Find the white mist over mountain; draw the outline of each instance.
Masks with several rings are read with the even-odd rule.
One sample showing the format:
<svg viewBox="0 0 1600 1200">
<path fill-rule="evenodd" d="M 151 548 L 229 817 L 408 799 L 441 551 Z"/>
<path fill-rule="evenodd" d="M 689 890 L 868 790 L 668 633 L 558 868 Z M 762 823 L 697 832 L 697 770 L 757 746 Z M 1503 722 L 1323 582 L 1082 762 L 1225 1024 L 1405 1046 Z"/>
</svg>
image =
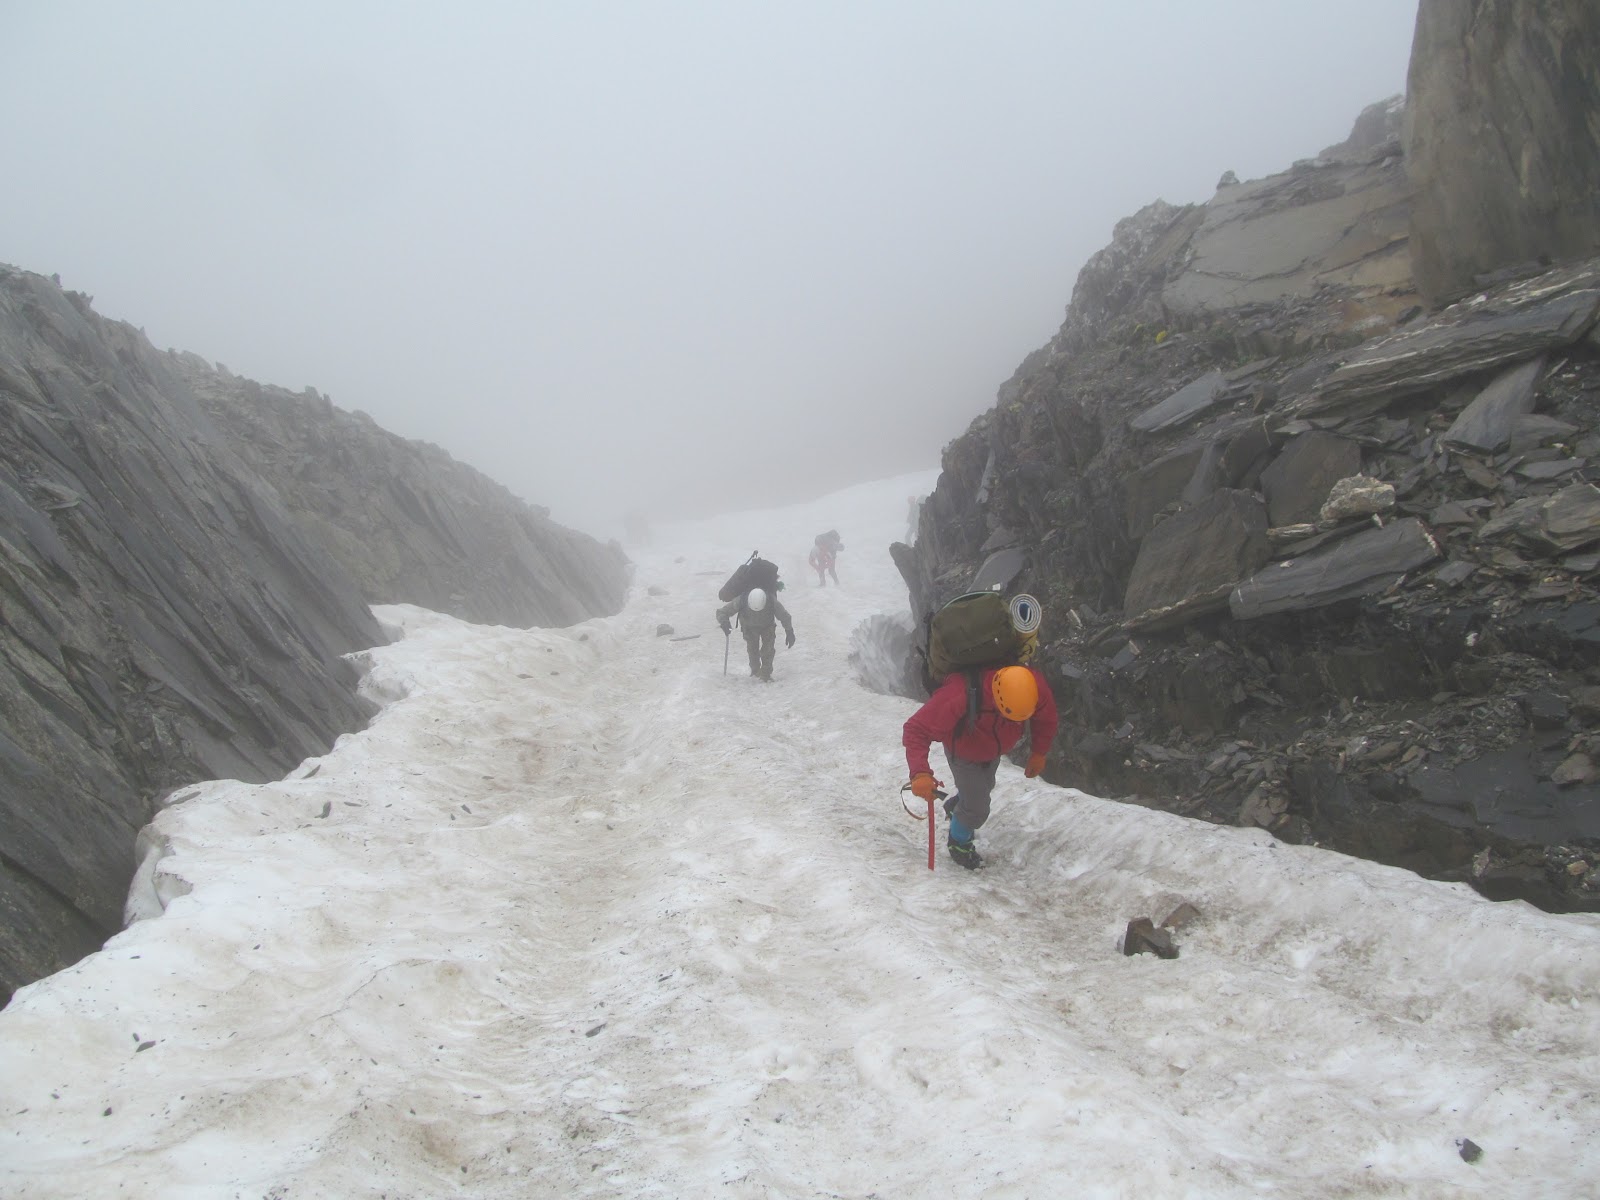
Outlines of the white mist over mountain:
<svg viewBox="0 0 1600 1200">
<path fill-rule="evenodd" d="M 1122 218 L 1154 199 L 1205 201 L 1223 170 L 1259 177 L 1343 138 L 1362 106 L 1403 89 L 1415 6 L 1388 0 L 1317 6 L 1234 0 L 1203 5 L 1006 2 L 976 6 L 817 3 L 802 6 L 483 3 L 450 8 L 289 2 L 258 9 L 158 1 L 132 6 L 15 0 L 0 7 L 0 96 L 12 117 L 1 134 L 0 257 L 94 295 L 100 312 L 145 328 L 157 346 L 191 350 L 265 383 L 316 388 L 401 435 L 437 443 L 571 525 L 609 535 L 631 508 L 658 516 L 727 511 L 821 495 L 845 483 L 921 467 L 992 402 L 997 386 L 1058 327 L 1078 270 Z"/>
</svg>

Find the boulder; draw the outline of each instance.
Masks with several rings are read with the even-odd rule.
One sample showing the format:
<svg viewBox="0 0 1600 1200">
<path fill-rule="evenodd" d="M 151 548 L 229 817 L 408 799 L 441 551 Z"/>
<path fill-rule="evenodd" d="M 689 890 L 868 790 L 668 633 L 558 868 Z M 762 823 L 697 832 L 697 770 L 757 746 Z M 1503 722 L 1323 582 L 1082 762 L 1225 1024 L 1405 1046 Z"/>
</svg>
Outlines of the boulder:
<svg viewBox="0 0 1600 1200">
<path fill-rule="evenodd" d="M 1251 470 L 1268 452 L 1271 444 L 1264 417 L 1227 417 L 1195 432 L 1191 438 L 1131 475 L 1125 486 L 1128 537 L 1141 539 L 1153 525 L 1157 516 L 1175 503 L 1192 507 L 1218 489 L 1237 487 Z"/>
<path fill-rule="evenodd" d="M 1210 443 L 1192 442 L 1171 451 L 1139 469 L 1126 483 L 1126 529 L 1129 537 L 1136 540 L 1144 537 L 1162 511 L 1179 499 L 1209 450 Z"/>
<path fill-rule="evenodd" d="M 1550 497 L 1535 496 L 1518 501 L 1479 528 L 1476 536 L 1483 541 L 1513 541 L 1527 549 L 1550 555 L 1566 553 L 1600 539 L 1600 488 L 1588 483 L 1572 484 Z"/>
<path fill-rule="evenodd" d="M 1355 120 L 1350 134 L 1344 142 L 1325 148 L 1318 156 L 1319 160 L 1338 162 L 1372 162 L 1401 153 L 1406 101 L 1404 96 L 1398 94 L 1366 106 Z"/>
<path fill-rule="evenodd" d="M 1127 956 L 1143 953 L 1151 953 L 1163 959 L 1176 959 L 1180 954 L 1169 929 L 1155 926 L 1149 917 L 1141 917 L 1130 920 L 1122 942 L 1122 953 Z"/>
<path fill-rule="evenodd" d="M 1515 418 L 1512 423 L 1512 430 L 1507 449 L 1513 454 L 1522 454 L 1539 447 L 1569 438 L 1580 430 L 1578 425 L 1539 413 L 1526 413 Z"/>
<path fill-rule="evenodd" d="M 1392 485 L 1364 475 L 1355 475 L 1336 481 L 1320 511 L 1319 518 L 1321 522 L 1338 522 L 1353 517 L 1369 516 L 1388 511 L 1395 505 L 1395 489 Z"/>
</svg>

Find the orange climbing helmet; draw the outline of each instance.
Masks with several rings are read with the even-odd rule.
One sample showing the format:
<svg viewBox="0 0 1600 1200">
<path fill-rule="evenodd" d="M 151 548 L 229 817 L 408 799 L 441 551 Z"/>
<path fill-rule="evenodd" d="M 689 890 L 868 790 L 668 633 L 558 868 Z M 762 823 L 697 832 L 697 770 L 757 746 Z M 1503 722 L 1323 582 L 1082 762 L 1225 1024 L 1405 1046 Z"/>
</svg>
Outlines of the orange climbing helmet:
<svg viewBox="0 0 1600 1200">
<path fill-rule="evenodd" d="M 1023 722 L 1031 717 L 1038 705 L 1039 693 L 1037 681 L 1032 671 L 1028 667 L 1012 665 L 1000 668 L 993 673 L 991 680 L 991 691 L 996 710 L 1004 717 L 1015 722 Z"/>
</svg>

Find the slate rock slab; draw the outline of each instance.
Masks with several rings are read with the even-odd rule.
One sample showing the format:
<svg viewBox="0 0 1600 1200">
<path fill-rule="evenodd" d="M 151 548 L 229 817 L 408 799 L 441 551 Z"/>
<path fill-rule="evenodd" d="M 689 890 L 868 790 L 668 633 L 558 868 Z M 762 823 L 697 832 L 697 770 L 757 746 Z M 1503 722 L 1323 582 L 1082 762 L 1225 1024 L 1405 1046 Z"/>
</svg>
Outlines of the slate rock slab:
<svg viewBox="0 0 1600 1200">
<path fill-rule="evenodd" d="M 1199 415 L 1214 404 L 1230 384 L 1222 370 L 1212 370 L 1183 387 L 1165 400 L 1131 419 L 1129 423 L 1132 428 L 1142 433 L 1153 433 L 1181 424 Z"/>
<path fill-rule="evenodd" d="M 1566 553 L 1600 539 L 1600 488 L 1588 483 L 1572 484 L 1550 497 L 1529 497 L 1514 503 L 1498 516 L 1486 522 L 1478 531 L 1477 538 L 1483 541 L 1512 541 L 1523 547 L 1551 554 Z"/>
<path fill-rule="evenodd" d="M 1317 521 L 1333 487 L 1339 480 L 1359 474 L 1361 467 L 1361 448 L 1352 440 L 1327 431 L 1314 430 L 1294 437 L 1262 473 L 1260 483 L 1266 497 L 1271 526 L 1278 527 Z"/>
<path fill-rule="evenodd" d="M 1245 620 L 1280 612 L 1303 611 L 1384 590 L 1403 575 L 1440 557 L 1439 546 L 1417 518 L 1406 518 L 1346 539 L 1320 554 L 1268 566 L 1238 586 L 1229 597 L 1229 608 L 1236 619 Z"/>
<path fill-rule="evenodd" d="M 1301 417 L 1336 411 L 1373 397 L 1389 398 L 1424 390 L 1479 372 L 1570 345 L 1586 333 L 1600 310 L 1600 290 L 1586 289 L 1492 315 L 1455 317 L 1396 334 L 1358 352 L 1323 379 L 1318 392 L 1296 408 Z"/>
<path fill-rule="evenodd" d="M 1268 560 L 1266 509 L 1253 493 L 1224 489 L 1161 523 L 1144 539 L 1128 582 L 1124 610 L 1134 628 L 1159 628 L 1177 624 L 1202 613 L 1222 608 L 1234 586 Z"/>
<path fill-rule="evenodd" d="M 1445 445 L 1489 452 L 1497 451 L 1509 445 L 1517 427 L 1517 418 L 1532 412 L 1535 402 L 1535 391 L 1545 365 L 1543 355 L 1502 372 L 1461 412 L 1442 438 Z"/>
</svg>

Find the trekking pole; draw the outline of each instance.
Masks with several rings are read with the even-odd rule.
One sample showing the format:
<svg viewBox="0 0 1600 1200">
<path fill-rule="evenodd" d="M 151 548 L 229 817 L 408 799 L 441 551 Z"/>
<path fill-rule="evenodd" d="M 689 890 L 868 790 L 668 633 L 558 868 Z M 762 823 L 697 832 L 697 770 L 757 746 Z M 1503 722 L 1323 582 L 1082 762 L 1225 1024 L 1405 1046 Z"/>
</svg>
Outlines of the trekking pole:
<svg viewBox="0 0 1600 1200">
<path fill-rule="evenodd" d="M 725 645 L 724 668 L 723 672 L 724 678 L 727 674 L 729 655 L 729 648 L 731 644 L 731 632 L 725 632 Z"/>
</svg>

